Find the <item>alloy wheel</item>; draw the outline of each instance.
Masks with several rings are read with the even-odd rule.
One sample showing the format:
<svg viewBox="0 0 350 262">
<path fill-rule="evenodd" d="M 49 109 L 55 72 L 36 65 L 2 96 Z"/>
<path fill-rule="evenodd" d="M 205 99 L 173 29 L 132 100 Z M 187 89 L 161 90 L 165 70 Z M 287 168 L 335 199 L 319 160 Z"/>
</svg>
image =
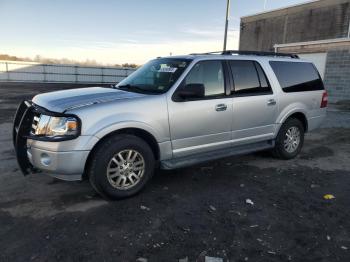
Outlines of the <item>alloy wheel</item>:
<svg viewBox="0 0 350 262">
<path fill-rule="evenodd" d="M 107 167 L 107 177 L 110 184 L 115 188 L 122 190 L 127 190 L 133 187 L 139 183 L 144 174 L 145 170 L 145 162 L 143 157 L 138 151 L 131 149 L 128 149 L 121 151 L 113 156 L 109 163 Z"/>
<path fill-rule="evenodd" d="M 284 149 L 289 153 L 294 153 L 297 149 L 300 143 L 300 131 L 298 127 L 294 126 L 291 126 L 287 131 L 285 135 L 284 145 Z"/>
</svg>

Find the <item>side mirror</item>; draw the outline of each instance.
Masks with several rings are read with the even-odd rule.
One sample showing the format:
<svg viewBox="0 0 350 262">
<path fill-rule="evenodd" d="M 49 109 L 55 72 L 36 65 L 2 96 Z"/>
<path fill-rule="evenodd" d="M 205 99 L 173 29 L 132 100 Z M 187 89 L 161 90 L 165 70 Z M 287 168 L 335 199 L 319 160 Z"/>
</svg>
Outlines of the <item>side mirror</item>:
<svg viewBox="0 0 350 262">
<path fill-rule="evenodd" d="M 179 90 L 177 94 L 180 98 L 184 99 L 197 98 L 203 98 L 205 93 L 205 89 L 203 84 L 193 83 L 195 84 L 188 84 L 184 86 Z"/>
</svg>

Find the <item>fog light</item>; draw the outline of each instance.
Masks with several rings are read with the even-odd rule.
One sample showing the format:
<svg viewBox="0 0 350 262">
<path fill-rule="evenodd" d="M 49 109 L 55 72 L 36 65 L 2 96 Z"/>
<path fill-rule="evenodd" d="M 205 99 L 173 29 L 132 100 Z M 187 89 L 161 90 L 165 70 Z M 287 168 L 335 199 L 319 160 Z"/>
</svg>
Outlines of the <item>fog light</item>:
<svg viewBox="0 0 350 262">
<path fill-rule="evenodd" d="M 41 156 L 41 163 L 45 166 L 49 166 L 51 163 L 51 159 L 49 155 L 45 153 L 42 153 Z"/>
</svg>

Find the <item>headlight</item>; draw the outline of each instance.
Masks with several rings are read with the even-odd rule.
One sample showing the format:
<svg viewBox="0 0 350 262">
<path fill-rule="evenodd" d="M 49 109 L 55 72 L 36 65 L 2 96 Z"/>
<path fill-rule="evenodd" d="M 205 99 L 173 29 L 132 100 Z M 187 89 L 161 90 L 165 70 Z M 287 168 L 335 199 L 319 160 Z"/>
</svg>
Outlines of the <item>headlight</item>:
<svg viewBox="0 0 350 262">
<path fill-rule="evenodd" d="M 46 133 L 47 136 L 67 136 L 65 135 L 72 136 L 77 135 L 78 128 L 78 124 L 77 120 L 71 117 L 51 117 L 49 122 L 47 126 Z"/>
<path fill-rule="evenodd" d="M 40 115 L 40 117 L 35 124 L 35 118 L 32 128 L 32 134 L 36 136 L 40 136 L 56 138 L 70 137 L 74 137 L 79 135 L 80 128 L 78 119 L 74 117 L 59 117 L 43 115 Z"/>
</svg>

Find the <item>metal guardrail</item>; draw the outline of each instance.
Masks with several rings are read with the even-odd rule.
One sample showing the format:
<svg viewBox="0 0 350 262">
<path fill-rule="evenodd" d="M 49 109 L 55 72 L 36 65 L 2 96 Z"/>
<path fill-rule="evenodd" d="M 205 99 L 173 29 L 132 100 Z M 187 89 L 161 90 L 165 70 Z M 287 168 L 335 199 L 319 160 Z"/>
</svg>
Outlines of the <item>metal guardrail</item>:
<svg viewBox="0 0 350 262">
<path fill-rule="evenodd" d="M 85 66 L 56 64 L 44 64 L 28 62 L 14 61 L 0 61 L 0 82 L 31 82 L 54 83 L 103 83 L 107 84 L 119 82 L 130 74 L 136 70 L 132 68 L 106 67 Z"/>
</svg>

